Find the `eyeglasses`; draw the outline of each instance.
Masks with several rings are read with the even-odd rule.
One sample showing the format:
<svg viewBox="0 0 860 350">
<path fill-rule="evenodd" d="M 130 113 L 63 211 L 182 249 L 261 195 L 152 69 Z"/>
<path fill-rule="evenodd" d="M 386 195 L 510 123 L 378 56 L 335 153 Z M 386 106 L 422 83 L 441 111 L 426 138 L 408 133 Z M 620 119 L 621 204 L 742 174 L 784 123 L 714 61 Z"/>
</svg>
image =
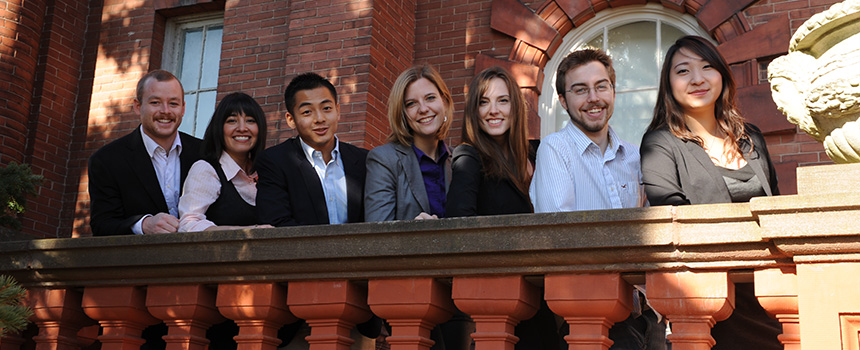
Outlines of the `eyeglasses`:
<svg viewBox="0 0 860 350">
<path fill-rule="evenodd" d="M 580 84 L 572 86 L 572 87 L 564 92 L 572 93 L 577 96 L 587 96 L 592 89 L 596 94 L 600 94 L 608 92 L 614 87 L 611 83 L 607 82 L 601 82 L 593 87 L 589 87 Z"/>
</svg>

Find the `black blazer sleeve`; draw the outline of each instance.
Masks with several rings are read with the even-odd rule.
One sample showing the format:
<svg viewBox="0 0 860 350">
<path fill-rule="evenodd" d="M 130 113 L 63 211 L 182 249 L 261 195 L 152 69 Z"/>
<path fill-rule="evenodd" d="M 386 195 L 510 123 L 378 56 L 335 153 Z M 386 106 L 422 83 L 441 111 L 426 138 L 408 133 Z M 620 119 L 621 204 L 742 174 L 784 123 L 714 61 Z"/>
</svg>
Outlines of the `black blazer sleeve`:
<svg viewBox="0 0 860 350">
<path fill-rule="evenodd" d="M 644 136 L 640 147 L 641 167 L 645 192 L 651 206 L 668 205 L 681 205 L 692 204 L 682 188 L 678 165 L 678 153 L 675 149 L 677 145 L 675 141 L 676 137 L 667 131 L 662 130 L 648 131 Z"/>
<path fill-rule="evenodd" d="M 269 224 L 278 227 L 300 225 L 295 217 L 291 198 L 287 167 L 293 164 L 290 161 L 286 142 L 263 151 L 257 159 L 256 168 L 258 176 L 256 204 L 258 223 Z"/>
<path fill-rule="evenodd" d="M 447 217 L 478 216 L 478 195 L 483 176 L 480 157 L 476 149 L 469 145 L 459 145 L 454 151 L 452 166 L 452 180 L 447 194 L 445 214 Z"/>
<path fill-rule="evenodd" d="M 771 189 L 772 195 L 779 195 L 777 174 L 768 151 L 766 143 L 762 134 L 759 128 L 751 124 L 747 123 L 746 126 L 746 130 L 754 146 L 753 151 L 758 152 L 763 161 L 762 165 L 766 168 L 768 179 L 768 183 Z"/>
<path fill-rule="evenodd" d="M 126 215 L 120 182 L 116 177 L 115 172 L 110 169 L 109 165 L 112 161 L 102 152 L 96 152 L 89 160 L 88 165 L 89 191 L 91 208 L 90 209 L 90 225 L 94 236 L 123 235 L 133 235 L 132 228 L 135 223 L 143 217 L 145 213 Z"/>
</svg>

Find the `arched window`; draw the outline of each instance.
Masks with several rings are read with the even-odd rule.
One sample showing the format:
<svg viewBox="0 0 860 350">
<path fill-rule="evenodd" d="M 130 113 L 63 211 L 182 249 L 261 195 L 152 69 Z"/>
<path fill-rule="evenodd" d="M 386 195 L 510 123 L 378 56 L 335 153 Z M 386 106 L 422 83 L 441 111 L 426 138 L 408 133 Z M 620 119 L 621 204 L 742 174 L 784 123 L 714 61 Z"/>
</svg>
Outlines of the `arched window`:
<svg viewBox="0 0 860 350">
<path fill-rule="evenodd" d="M 621 138 L 638 145 L 651 119 L 656 98 L 663 55 L 676 39 L 686 35 L 698 35 L 708 38 L 707 33 L 702 30 L 694 17 L 665 8 L 657 3 L 638 6 L 627 6 L 601 11 L 595 17 L 566 35 L 562 44 L 544 68 L 545 77 L 541 91 L 539 113 L 541 117 L 541 137 L 562 129 L 570 119 L 568 114 L 560 105 L 555 85 L 557 67 L 567 54 L 578 49 L 589 46 L 603 49 L 611 55 L 616 73 L 616 95 L 614 112 L 610 120 L 612 127 Z"/>
</svg>

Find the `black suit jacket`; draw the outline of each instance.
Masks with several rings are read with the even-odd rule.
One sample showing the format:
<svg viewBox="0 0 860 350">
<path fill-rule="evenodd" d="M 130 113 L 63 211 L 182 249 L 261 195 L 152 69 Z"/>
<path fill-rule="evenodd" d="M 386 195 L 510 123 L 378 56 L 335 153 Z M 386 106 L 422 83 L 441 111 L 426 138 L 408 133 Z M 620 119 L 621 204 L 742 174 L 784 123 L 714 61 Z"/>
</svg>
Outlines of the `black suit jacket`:
<svg viewBox="0 0 860 350">
<path fill-rule="evenodd" d="M 278 145 L 266 149 L 257 159 L 256 168 L 259 178 L 257 185 L 257 193 L 256 204 L 259 223 L 284 226 L 330 224 L 322 185 L 316 172 L 303 152 L 298 137 L 293 137 Z M 340 141 L 339 148 L 344 168 L 347 192 L 347 219 L 350 223 L 363 221 L 363 196 L 366 172 L 365 161 L 369 151 Z"/>
<path fill-rule="evenodd" d="M 132 226 L 146 214 L 155 214 L 169 211 L 160 187 L 152 162 L 145 148 L 139 127 L 128 134 L 112 142 L 98 150 L 90 157 L 88 165 L 89 189 L 91 203 L 90 224 L 94 236 L 119 235 L 132 235 Z M 194 162 L 200 159 L 201 140 L 179 132 L 182 148 L 180 155 L 181 173 L 181 185 L 183 184 L 188 171 Z"/>
<path fill-rule="evenodd" d="M 644 185 L 647 197 L 652 206 L 669 205 L 730 203 L 731 199 L 728 189 L 722 176 L 703 148 L 694 142 L 686 142 L 674 136 L 667 127 L 647 132 L 644 136 L 640 150 Z M 746 124 L 746 132 L 750 139 L 740 142 L 743 155 L 762 184 L 763 189 L 768 196 L 779 194 L 776 175 L 763 136 L 758 128 L 750 124 Z"/>
</svg>

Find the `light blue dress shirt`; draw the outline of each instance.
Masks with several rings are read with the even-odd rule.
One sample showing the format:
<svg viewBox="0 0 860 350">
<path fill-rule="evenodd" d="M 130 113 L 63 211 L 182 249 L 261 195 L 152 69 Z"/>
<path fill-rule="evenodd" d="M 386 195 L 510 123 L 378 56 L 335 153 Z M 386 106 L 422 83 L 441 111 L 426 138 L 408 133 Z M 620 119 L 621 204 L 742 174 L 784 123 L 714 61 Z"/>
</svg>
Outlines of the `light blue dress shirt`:
<svg viewBox="0 0 860 350">
<path fill-rule="evenodd" d="M 609 145 L 602 155 L 599 147 L 571 122 L 561 130 L 546 137 L 542 140 L 537 152 L 536 165 L 529 192 L 536 213 L 567 211 L 641 207 L 645 205 L 646 199 L 642 182 L 639 151 L 636 146 L 620 139 L 610 126 L 608 132 Z"/>
<path fill-rule="evenodd" d="M 330 161 L 325 163 L 322 153 L 314 149 L 299 138 L 302 149 L 308 160 L 318 175 L 324 191 L 326 206 L 330 224 L 341 224 L 347 222 L 347 195 L 345 174 L 342 161 L 339 150 L 339 140 L 335 136 L 335 147 L 332 152 Z"/>
</svg>

